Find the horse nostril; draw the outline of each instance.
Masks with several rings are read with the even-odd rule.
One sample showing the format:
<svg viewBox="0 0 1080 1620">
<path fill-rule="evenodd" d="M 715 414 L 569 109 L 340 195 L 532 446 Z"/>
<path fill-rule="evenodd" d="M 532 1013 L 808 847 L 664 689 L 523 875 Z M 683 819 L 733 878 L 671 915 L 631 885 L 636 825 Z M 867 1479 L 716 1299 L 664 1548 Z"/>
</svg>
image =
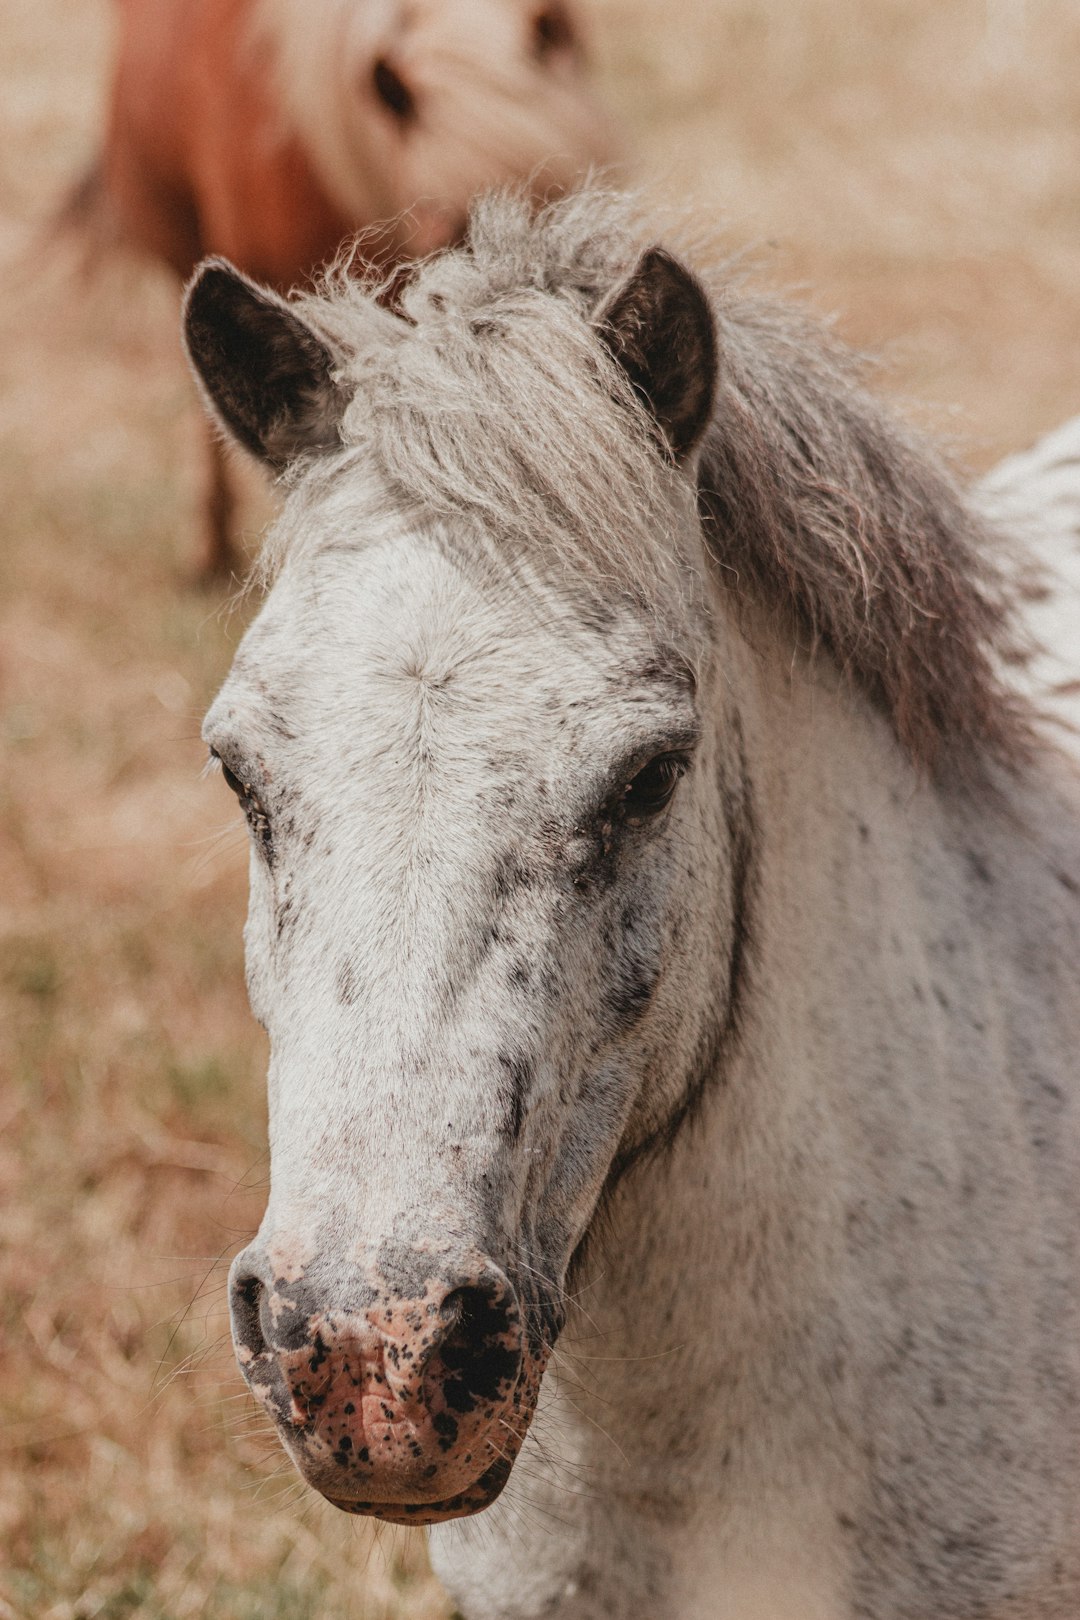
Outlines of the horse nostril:
<svg viewBox="0 0 1080 1620">
<path fill-rule="evenodd" d="M 461 1287 L 454 1290 L 446 1296 L 440 1308 L 440 1316 L 446 1330 L 443 1341 L 444 1347 L 464 1332 L 470 1314 L 475 1313 L 475 1303 L 470 1311 L 469 1294 L 477 1294 L 478 1290 Z"/>
<path fill-rule="evenodd" d="M 266 1290 L 260 1279 L 252 1274 L 233 1280 L 231 1295 L 232 1331 L 237 1350 L 242 1349 L 252 1357 L 260 1356 L 267 1349 L 267 1338 L 264 1330 L 263 1315 L 266 1305 Z"/>
<path fill-rule="evenodd" d="M 448 1294 L 439 1311 L 446 1330 L 437 1348 L 447 1406 L 458 1411 L 469 1410 L 479 1400 L 495 1400 L 505 1386 L 517 1380 L 521 1356 L 515 1313 L 511 1312 L 509 1300 L 503 1292 L 493 1294 L 480 1287 L 461 1287 Z"/>
</svg>

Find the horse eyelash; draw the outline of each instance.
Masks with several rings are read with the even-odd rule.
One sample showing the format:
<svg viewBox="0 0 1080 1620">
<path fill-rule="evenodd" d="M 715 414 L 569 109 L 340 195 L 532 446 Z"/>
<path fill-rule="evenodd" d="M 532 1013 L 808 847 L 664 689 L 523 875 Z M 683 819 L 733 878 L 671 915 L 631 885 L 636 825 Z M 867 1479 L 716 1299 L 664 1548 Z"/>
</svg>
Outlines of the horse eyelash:
<svg viewBox="0 0 1080 1620">
<path fill-rule="evenodd" d="M 272 864 L 274 855 L 273 837 L 268 815 L 258 796 L 241 776 L 227 767 L 220 755 L 211 747 L 201 775 L 205 778 L 216 772 L 227 778 L 231 776 L 237 786 L 233 788 L 252 835 L 268 864 Z"/>
<path fill-rule="evenodd" d="M 690 767 L 690 757 L 682 751 L 671 751 L 646 761 L 625 783 L 613 802 L 612 807 L 614 814 L 628 825 L 639 825 L 651 820 L 654 814 L 660 814 L 670 803 L 679 783 L 686 775 Z M 641 776 L 653 767 L 660 765 L 670 767 L 674 774 L 662 804 L 656 812 L 648 811 L 634 815 L 631 799 L 636 784 Z"/>
</svg>

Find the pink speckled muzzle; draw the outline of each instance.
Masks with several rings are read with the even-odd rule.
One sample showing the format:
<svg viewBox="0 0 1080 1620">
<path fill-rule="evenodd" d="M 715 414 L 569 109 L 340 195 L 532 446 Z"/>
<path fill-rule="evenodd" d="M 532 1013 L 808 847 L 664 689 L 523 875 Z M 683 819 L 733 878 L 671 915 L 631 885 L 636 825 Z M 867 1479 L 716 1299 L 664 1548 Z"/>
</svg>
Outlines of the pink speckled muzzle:
<svg viewBox="0 0 1080 1620">
<path fill-rule="evenodd" d="M 506 1482 L 534 1409 L 548 1349 L 528 1343 L 516 1290 L 504 1273 L 479 1254 L 448 1270 L 445 1255 L 395 1251 L 393 1265 L 358 1265 L 328 1288 L 325 1266 L 282 1267 L 256 1242 L 235 1259 L 230 1277 L 232 1328 L 237 1357 L 253 1394 L 274 1418 L 284 1444 L 307 1482 L 343 1510 L 407 1524 L 430 1523 L 479 1511 L 493 1501 Z"/>
</svg>

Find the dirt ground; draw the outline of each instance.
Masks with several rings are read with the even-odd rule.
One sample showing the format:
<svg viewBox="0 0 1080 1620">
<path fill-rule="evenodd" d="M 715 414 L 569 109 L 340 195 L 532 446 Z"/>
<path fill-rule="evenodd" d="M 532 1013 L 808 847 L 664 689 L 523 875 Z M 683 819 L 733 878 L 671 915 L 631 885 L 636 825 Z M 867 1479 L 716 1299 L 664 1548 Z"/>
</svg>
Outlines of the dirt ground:
<svg viewBox="0 0 1080 1620">
<path fill-rule="evenodd" d="M 40 226 L 94 150 L 109 52 L 109 0 L 4 0 L 0 18 L 0 1242 L 0 1620 L 346 1620 L 438 1620 L 448 1612 L 416 1544 L 347 1520 L 301 1489 L 242 1389 L 228 1346 L 222 1294 L 226 1260 L 257 1224 L 265 1191 L 263 1042 L 245 1007 L 240 936 L 245 887 L 244 838 L 225 788 L 203 778 L 199 722 L 250 611 L 189 585 L 198 492 L 198 421 L 178 349 L 175 288 L 152 270 L 116 262 L 85 282 L 64 257 L 33 251 Z M 797 287 L 854 342 L 886 351 L 882 382 L 984 465 L 1080 408 L 1080 13 L 1075 0 L 588 0 L 600 85 L 637 149 L 639 172 L 659 202 L 723 224 L 733 249 L 749 243 L 769 280 Z M 253 475 L 247 512 L 252 550 L 268 504 Z"/>
</svg>

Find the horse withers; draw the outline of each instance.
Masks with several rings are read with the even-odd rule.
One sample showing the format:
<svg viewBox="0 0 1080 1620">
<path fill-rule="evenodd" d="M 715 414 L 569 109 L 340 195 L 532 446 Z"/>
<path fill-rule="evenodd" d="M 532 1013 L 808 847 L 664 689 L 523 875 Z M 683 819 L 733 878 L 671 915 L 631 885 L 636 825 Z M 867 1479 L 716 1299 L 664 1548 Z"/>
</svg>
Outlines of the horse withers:
<svg viewBox="0 0 1080 1620">
<path fill-rule="evenodd" d="M 589 168 L 613 159 L 617 142 L 588 85 L 579 21 L 569 0 L 192 0 L 120 0 L 116 59 L 98 181 L 80 193 L 124 239 L 168 264 L 184 280 L 205 254 L 224 253 L 249 273 L 282 288 L 299 283 L 333 257 L 352 233 L 366 232 L 356 252 L 385 272 L 459 237 L 473 193 L 499 181 L 526 181 L 537 197 L 552 196 Z M 229 488 L 216 439 L 212 441 L 206 527 L 206 568 L 219 574 L 232 568 Z"/>
<path fill-rule="evenodd" d="M 1072 1620 L 1080 1607 L 1080 1338 L 1077 1331 L 1077 1033 L 1080 1028 L 1080 799 L 1072 738 L 1049 733 L 1011 675 L 1019 647 L 996 535 L 930 453 L 863 390 L 854 364 L 804 321 L 646 244 L 621 199 L 585 191 L 539 214 L 505 196 L 478 207 L 466 243 L 421 267 L 392 314 L 354 282 L 288 303 L 217 261 L 202 268 L 187 295 L 186 340 L 206 394 L 228 432 L 285 476 L 289 496 L 264 564 L 270 591 L 204 727 L 252 830 L 247 959 L 252 1007 L 270 1034 L 271 1191 L 264 1221 L 230 1273 L 234 1340 L 243 1373 L 305 1479 L 344 1511 L 428 1526 L 434 1563 L 468 1620 L 975 1620 Z"/>
</svg>

